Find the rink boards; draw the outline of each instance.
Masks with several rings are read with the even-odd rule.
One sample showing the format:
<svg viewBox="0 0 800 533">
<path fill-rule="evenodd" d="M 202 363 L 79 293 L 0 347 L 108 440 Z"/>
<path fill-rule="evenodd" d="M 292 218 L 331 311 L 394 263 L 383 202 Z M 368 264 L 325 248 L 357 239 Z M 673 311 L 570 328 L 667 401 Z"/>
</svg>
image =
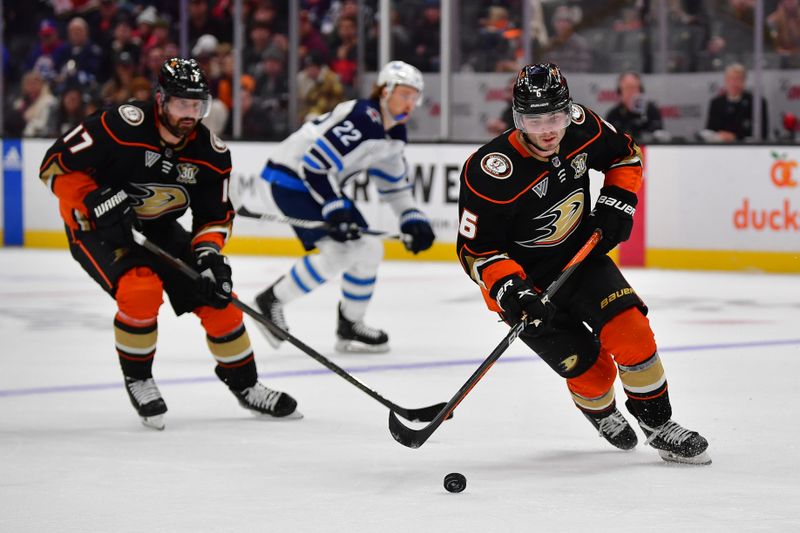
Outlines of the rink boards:
<svg viewBox="0 0 800 533">
<path fill-rule="evenodd" d="M 665 268 L 800 272 L 800 146 L 706 146 L 672 145 L 645 148 L 645 187 L 641 193 L 634 236 L 614 254 L 623 265 Z M 3 139 L 2 182 L 0 189 L 0 232 L 3 244 L 32 247 L 67 247 L 54 196 L 38 180 L 38 167 L 51 140 L 4 140 Z M 400 259 L 454 260 L 460 166 L 478 145 L 462 144 L 410 144 L 406 154 L 418 201 L 433 223 L 438 239 L 432 250 L 412 257 L 396 242 L 386 241 L 386 257 Z M 260 182 L 259 174 L 276 143 L 230 143 L 234 168 L 230 192 L 235 204 L 266 205 L 271 213 L 279 213 Z M 237 217 L 234 236 L 226 250 L 230 253 L 275 255 L 296 255 L 302 251 L 288 226 Z M 375 189 L 362 176 L 352 182 L 348 190 L 374 228 L 397 231 L 396 220 L 390 209 L 379 202 Z M 602 175 L 593 173 L 593 197 L 602 184 Z"/>
</svg>

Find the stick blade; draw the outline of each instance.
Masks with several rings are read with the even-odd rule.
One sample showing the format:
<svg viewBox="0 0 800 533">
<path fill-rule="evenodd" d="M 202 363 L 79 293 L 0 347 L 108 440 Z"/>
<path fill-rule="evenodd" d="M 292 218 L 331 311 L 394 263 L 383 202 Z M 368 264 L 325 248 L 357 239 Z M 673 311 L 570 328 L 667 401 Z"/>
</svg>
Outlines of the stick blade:
<svg viewBox="0 0 800 533">
<path fill-rule="evenodd" d="M 393 438 L 399 443 L 407 447 L 414 449 L 418 448 L 423 444 L 425 439 L 420 439 L 418 435 L 421 431 L 410 428 L 404 425 L 393 411 L 390 411 L 389 416 L 389 430 Z"/>
<path fill-rule="evenodd" d="M 411 422 L 432 422 L 436 417 L 446 406 L 446 402 L 441 403 L 422 408 L 414 409 L 402 409 L 404 410 L 395 409 L 396 414 Z M 446 418 L 449 419 L 453 417 L 452 413 Z"/>
</svg>

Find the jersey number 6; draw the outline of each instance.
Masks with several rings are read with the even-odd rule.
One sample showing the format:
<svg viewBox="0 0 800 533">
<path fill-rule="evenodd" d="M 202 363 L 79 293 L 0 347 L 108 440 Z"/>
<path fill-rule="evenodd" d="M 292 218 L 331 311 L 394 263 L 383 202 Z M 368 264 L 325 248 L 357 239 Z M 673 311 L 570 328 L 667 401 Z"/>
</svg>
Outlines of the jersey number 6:
<svg viewBox="0 0 800 533">
<path fill-rule="evenodd" d="M 464 209 L 461 218 L 459 226 L 459 233 L 467 239 L 474 239 L 477 233 L 477 224 L 478 216 L 468 210 Z"/>
</svg>

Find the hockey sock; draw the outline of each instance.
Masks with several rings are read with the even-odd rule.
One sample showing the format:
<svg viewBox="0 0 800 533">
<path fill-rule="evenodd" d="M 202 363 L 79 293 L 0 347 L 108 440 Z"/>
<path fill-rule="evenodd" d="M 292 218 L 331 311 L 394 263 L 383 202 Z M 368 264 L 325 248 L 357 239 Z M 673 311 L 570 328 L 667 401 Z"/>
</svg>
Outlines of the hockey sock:
<svg viewBox="0 0 800 533">
<path fill-rule="evenodd" d="M 625 392 L 629 399 L 628 405 L 634 415 L 651 427 L 657 427 L 671 418 L 671 409 L 667 389 L 667 382 L 662 364 L 656 351 L 648 359 L 636 365 L 628 366 L 618 364 L 619 373 Z"/>
<path fill-rule="evenodd" d="M 360 322 L 363 318 L 366 312 L 367 307 L 372 297 L 376 280 L 374 275 L 366 277 L 348 272 L 343 273 L 341 286 L 342 290 L 341 308 L 342 313 L 347 319 L 353 322 Z"/>
<path fill-rule="evenodd" d="M 207 334 L 207 341 L 209 348 L 217 363 L 217 375 L 234 390 L 241 390 L 253 385 L 257 378 L 256 367 L 249 337 L 242 323 L 235 331 L 227 335 L 216 337 Z"/>
<path fill-rule="evenodd" d="M 141 380 L 152 377 L 152 365 L 157 343 L 157 323 L 154 318 L 151 323 L 143 325 L 133 320 L 126 320 L 125 316 L 118 312 L 114 320 L 115 343 L 122 371 L 125 376 Z"/>
<path fill-rule="evenodd" d="M 303 295 L 312 291 L 324 283 L 327 277 L 327 271 L 330 270 L 325 259 L 320 255 L 317 254 L 313 255 L 306 255 L 294 264 L 288 274 L 279 279 L 274 286 L 274 293 L 277 299 L 282 303 L 287 303 Z"/>
</svg>

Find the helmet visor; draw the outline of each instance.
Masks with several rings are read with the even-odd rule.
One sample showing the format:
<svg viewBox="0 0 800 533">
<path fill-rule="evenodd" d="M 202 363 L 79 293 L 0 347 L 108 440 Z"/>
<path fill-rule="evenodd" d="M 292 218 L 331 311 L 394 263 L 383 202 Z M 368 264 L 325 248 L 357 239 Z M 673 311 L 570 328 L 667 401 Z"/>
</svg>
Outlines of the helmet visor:
<svg viewBox="0 0 800 533">
<path fill-rule="evenodd" d="M 169 114 L 177 118 L 189 118 L 199 120 L 207 117 L 210 111 L 211 103 L 211 95 L 202 99 L 184 98 L 172 96 L 166 99 L 165 106 Z"/>
<path fill-rule="evenodd" d="M 567 127 L 571 122 L 571 118 L 569 110 L 569 106 L 561 110 L 549 113 L 541 114 L 525 114 L 514 111 L 513 115 L 515 127 L 525 133 L 535 134 L 558 131 Z"/>
</svg>

